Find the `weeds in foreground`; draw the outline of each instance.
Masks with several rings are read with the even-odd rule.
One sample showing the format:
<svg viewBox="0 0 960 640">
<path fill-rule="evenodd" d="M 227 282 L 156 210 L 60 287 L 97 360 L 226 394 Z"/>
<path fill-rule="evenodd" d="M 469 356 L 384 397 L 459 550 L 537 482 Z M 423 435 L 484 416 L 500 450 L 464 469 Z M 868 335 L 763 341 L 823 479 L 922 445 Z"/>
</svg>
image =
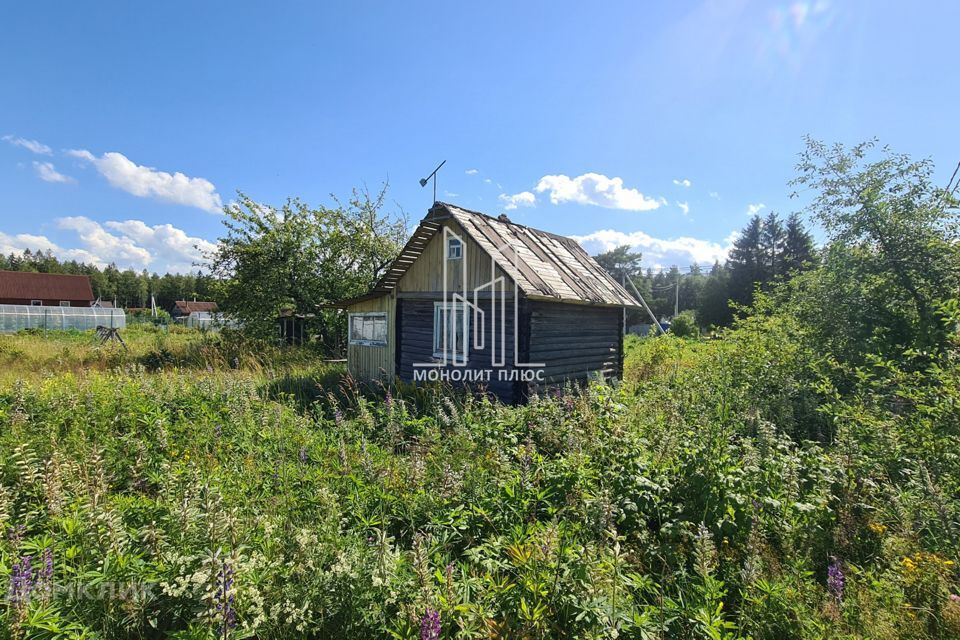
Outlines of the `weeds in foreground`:
<svg viewBox="0 0 960 640">
<path fill-rule="evenodd" d="M 311 637 L 951 638 L 960 634 L 960 601 L 957 597 L 958 447 L 960 376 L 954 368 L 906 372 L 879 362 L 855 393 L 837 394 L 816 374 L 820 365 L 793 337 L 798 329 L 775 320 L 755 320 L 715 343 L 660 339 L 631 344 L 626 384 L 552 393 L 515 408 L 443 390 L 370 394 L 321 370 L 297 378 L 220 363 L 207 369 L 115 370 L 78 376 L 67 373 L 12 382 L 0 388 L 0 501 L 0 579 L 9 591 L 0 614 L 5 638 L 94 637 L 262 638 Z"/>
</svg>

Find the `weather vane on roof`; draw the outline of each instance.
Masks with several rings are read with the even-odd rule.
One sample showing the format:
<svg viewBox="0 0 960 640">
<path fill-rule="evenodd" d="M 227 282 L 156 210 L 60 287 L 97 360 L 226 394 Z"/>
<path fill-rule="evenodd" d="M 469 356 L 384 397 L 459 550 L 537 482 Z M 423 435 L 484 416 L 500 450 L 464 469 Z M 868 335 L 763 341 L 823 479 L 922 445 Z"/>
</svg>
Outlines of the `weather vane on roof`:
<svg viewBox="0 0 960 640">
<path fill-rule="evenodd" d="M 421 187 L 425 187 L 432 177 L 433 180 L 433 203 L 437 202 L 436 193 L 436 177 L 437 173 L 441 167 L 445 164 L 446 160 L 444 160 L 434 169 L 432 173 L 425 178 L 419 180 Z"/>
</svg>

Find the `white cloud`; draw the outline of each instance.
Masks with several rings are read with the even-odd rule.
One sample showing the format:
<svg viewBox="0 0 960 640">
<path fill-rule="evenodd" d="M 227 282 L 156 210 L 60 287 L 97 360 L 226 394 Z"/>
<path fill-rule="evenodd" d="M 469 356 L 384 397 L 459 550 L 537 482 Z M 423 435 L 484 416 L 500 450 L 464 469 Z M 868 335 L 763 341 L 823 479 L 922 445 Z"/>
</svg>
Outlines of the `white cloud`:
<svg viewBox="0 0 960 640">
<path fill-rule="evenodd" d="M 489 178 L 485 178 L 484 181 L 485 183 L 490 184 L 492 183 L 492 180 Z"/>
<path fill-rule="evenodd" d="M 712 198 L 719 200 L 721 199 L 719 193 L 715 191 L 710 191 L 708 195 Z"/>
<path fill-rule="evenodd" d="M 766 205 L 762 203 L 758 203 L 754 204 L 748 204 L 747 211 L 747 215 L 751 217 L 758 214 L 762 209 L 766 208 Z"/>
<path fill-rule="evenodd" d="M 150 264 L 153 260 L 153 256 L 145 248 L 138 246 L 130 239 L 111 234 L 98 223 L 88 218 L 81 216 L 60 218 L 56 221 L 59 228 L 75 232 L 78 236 L 84 248 L 97 257 L 99 263 L 104 264 L 114 262 L 128 266 L 142 268 Z"/>
<path fill-rule="evenodd" d="M 528 191 L 524 191 L 513 195 L 501 194 L 497 197 L 503 205 L 505 210 L 513 210 L 519 207 L 533 207 L 536 203 L 536 196 L 532 193 Z"/>
<path fill-rule="evenodd" d="M 18 254 L 27 249 L 34 251 L 50 252 L 62 259 L 93 263 L 97 258 L 88 252 L 78 249 L 65 249 L 60 247 L 45 236 L 29 234 L 18 234 L 12 235 L 0 232 L 0 254 L 7 255 L 12 253 Z"/>
<path fill-rule="evenodd" d="M 466 175 L 475 175 L 480 172 L 475 168 L 470 168 L 472 169 L 467 169 L 465 172 Z"/>
<path fill-rule="evenodd" d="M 33 166 L 38 176 L 44 181 L 56 183 L 73 183 L 77 181 L 69 176 L 59 173 L 51 162 L 45 162 L 33 161 Z"/>
<path fill-rule="evenodd" d="M 674 179 L 673 182 L 674 185 L 681 186 L 685 188 L 689 188 L 693 185 L 689 179 Z"/>
<path fill-rule="evenodd" d="M 538 193 L 549 191 L 550 201 L 554 204 L 569 202 L 623 210 L 642 211 L 656 209 L 666 202 L 644 196 L 639 190 L 624 187 L 622 179 L 618 177 L 610 178 L 604 175 L 595 173 L 587 173 L 572 179 L 565 175 L 548 175 L 541 178 L 535 189 Z"/>
<path fill-rule="evenodd" d="M 724 240 L 724 244 L 690 237 L 680 237 L 672 239 L 659 239 L 640 231 L 629 233 L 607 229 L 598 231 L 582 236 L 570 236 L 592 254 L 608 251 L 623 245 L 630 245 L 632 249 L 643 253 L 643 263 L 654 266 L 670 265 L 707 264 L 725 260 L 732 245 L 733 234 Z"/>
<path fill-rule="evenodd" d="M 201 238 L 188 236 L 184 231 L 169 224 L 165 224 L 149 226 L 138 220 L 128 220 L 126 221 L 109 221 L 104 223 L 107 228 L 120 233 L 122 237 L 133 241 L 139 246 L 150 252 L 154 260 L 162 261 L 168 270 L 183 272 L 193 269 L 193 263 L 206 264 L 205 254 L 216 250 L 216 244 Z"/>
<path fill-rule="evenodd" d="M 681 210 L 683 214 L 684 215 L 688 215 L 690 208 L 688 202 L 683 202 L 677 201 L 676 204 Z"/>
<path fill-rule="evenodd" d="M 168 224 L 151 226 L 137 220 L 98 222 L 82 216 L 57 219 L 58 229 L 75 233 L 80 248 L 66 248 L 41 235 L 22 234 L 10 235 L 0 232 L 0 254 L 19 253 L 26 249 L 49 251 L 61 259 L 81 261 L 102 267 L 114 262 L 121 269 L 132 268 L 138 270 L 146 268 L 158 272 L 185 272 L 195 270 L 194 263 L 205 264 L 203 253 L 215 249 L 215 244 L 201 238 L 190 237 L 182 230 Z"/>
<path fill-rule="evenodd" d="M 197 207 L 212 213 L 219 213 L 222 209 L 221 199 L 214 185 L 204 178 L 191 178 L 179 172 L 172 174 L 134 163 L 121 153 L 107 152 L 98 158 L 86 150 L 69 150 L 68 154 L 85 161 L 92 163 L 111 185 L 138 197 L 148 197 L 187 206 Z"/>
<path fill-rule="evenodd" d="M 444 195 L 447 197 L 454 198 L 459 197 L 459 194 L 457 193 L 452 192 L 448 191 L 444 191 Z"/>
<path fill-rule="evenodd" d="M 52 155 L 52 150 L 50 147 L 35 140 L 27 139 L 10 135 L 5 135 L 2 139 L 15 146 L 18 146 L 27 149 L 33 153 L 41 155 Z"/>
</svg>

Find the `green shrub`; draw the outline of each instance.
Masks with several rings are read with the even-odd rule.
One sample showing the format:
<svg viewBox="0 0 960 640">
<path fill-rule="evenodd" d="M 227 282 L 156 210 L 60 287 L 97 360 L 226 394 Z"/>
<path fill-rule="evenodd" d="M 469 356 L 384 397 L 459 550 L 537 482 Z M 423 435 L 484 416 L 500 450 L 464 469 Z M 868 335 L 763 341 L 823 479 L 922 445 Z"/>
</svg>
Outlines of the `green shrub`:
<svg viewBox="0 0 960 640">
<path fill-rule="evenodd" d="M 670 332 L 678 337 L 685 338 L 690 338 L 699 337 L 700 333 L 695 314 L 692 310 L 686 310 L 673 317 L 671 321 Z"/>
</svg>

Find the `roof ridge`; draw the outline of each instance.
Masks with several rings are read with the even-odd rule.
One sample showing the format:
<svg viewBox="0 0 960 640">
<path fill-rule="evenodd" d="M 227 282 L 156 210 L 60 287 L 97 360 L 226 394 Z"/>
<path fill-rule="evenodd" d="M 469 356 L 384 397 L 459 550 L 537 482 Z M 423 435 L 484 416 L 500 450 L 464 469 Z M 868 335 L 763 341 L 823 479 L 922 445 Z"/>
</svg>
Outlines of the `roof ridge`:
<svg viewBox="0 0 960 640">
<path fill-rule="evenodd" d="M 441 201 L 437 201 L 434 206 L 439 205 L 446 207 L 452 207 L 460 210 L 466 213 L 474 215 L 478 215 L 497 222 L 531 230 L 531 231 L 567 241 L 571 241 L 576 242 L 572 238 L 527 225 L 509 219 L 505 221 L 496 216 L 491 215 L 484 212 L 468 209 L 459 205 Z"/>
<path fill-rule="evenodd" d="M 411 265 L 417 261 L 447 220 L 456 225 L 499 264 L 501 268 L 527 296 L 557 301 L 620 306 L 637 306 L 632 297 L 610 274 L 603 270 L 575 239 L 470 209 L 451 203 L 435 201 L 394 261 L 372 289 L 362 296 L 338 304 L 348 304 L 394 290 Z M 501 243 L 520 242 L 511 261 L 501 253 Z"/>
<path fill-rule="evenodd" d="M 49 272 L 28 271 L 12 270 L 0 270 L 0 274 L 19 274 L 28 275 L 51 276 L 65 276 L 72 277 L 89 278 L 88 274 L 72 274 Z"/>
</svg>

